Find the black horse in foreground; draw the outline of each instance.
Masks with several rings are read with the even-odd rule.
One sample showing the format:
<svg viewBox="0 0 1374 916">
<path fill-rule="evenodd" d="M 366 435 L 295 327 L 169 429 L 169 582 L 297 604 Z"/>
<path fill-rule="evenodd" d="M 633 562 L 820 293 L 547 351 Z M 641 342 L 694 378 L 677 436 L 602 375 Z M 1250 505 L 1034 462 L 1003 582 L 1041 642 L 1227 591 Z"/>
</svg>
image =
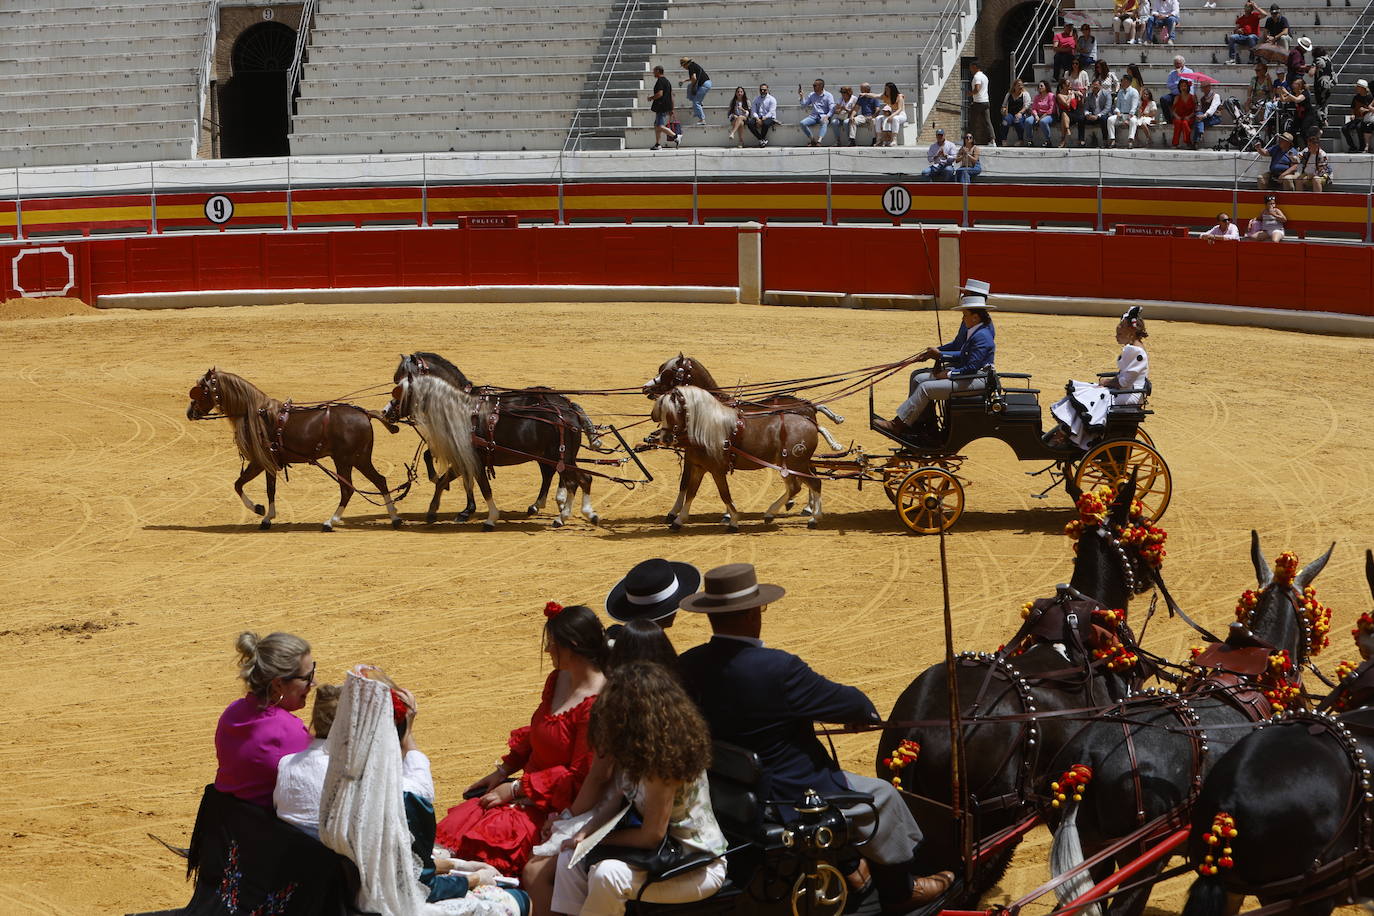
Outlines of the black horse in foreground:
<svg viewBox="0 0 1374 916">
<path fill-rule="evenodd" d="M 1075 898 L 1184 824 L 1204 778 L 1220 756 L 1249 732 L 1248 727 L 1271 716 L 1275 701 L 1262 693 L 1276 652 L 1285 652 L 1299 673 L 1309 654 L 1309 633 L 1300 609 L 1303 590 L 1326 565 L 1333 547 L 1299 571 L 1277 576 L 1262 556 L 1258 534 L 1252 531 L 1252 557 L 1259 588 L 1247 625 L 1237 621 L 1224 643 L 1216 643 L 1196 659 L 1201 673 L 1177 692 L 1158 690 L 1125 700 L 1079 728 L 1077 735 L 1054 755 L 1050 771 L 1057 775 L 1078 764 L 1090 767 L 1092 776 L 1081 801 L 1067 805 L 1056 829 L 1051 855 L 1051 868 L 1056 877 L 1082 864 L 1086 858 L 1145 830 L 1096 867 L 1082 871 L 1056 889 L 1062 903 Z M 1108 904 L 1109 913 L 1139 916 L 1148 901 L 1149 884 L 1118 895 Z M 1165 863 L 1161 858 L 1139 874 L 1143 880 L 1159 874 Z M 1102 911 L 1096 903 L 1080 912 L 1091 915 Z"/>
<path fill-rule="evenodd" d="M 1374 664 L 1367 662 L 1340 685 L 1316 713 L 1293 713 L 1247 736 L 1220 759 L 1206 781 L 1194 809 L 1188 852 L 1190 862 L 1209 871 L 1193 884 L 1183 916 L 1220 916 L 1237 911 L 1244 896 L 1257 896 L 1263 905 L 1291 900 L 1293 913 L 1303 916 L 1324 916 L 1353 896 L 1374 895 L 1374 882 L 1368 870 L 1374 862 L 1374 787 L 1370 769 L 1374 756 Z M 1229 816 L 1237 833 L 1222 845 L 1205 842 L 1219 816 Z M 1366 579 L 1374 596 L 1374 552 L 1366 552 Z M 1229 864 L 1220 862 L 1224 849 L 1230 849 Z"/>
<path fill-rule="evenodd" d="M 1093 606 L 1125 610 L 1133 595 L 1147 589 L 1147 563 L 1135 549 L 1123 546 L 1115 536 L 1129 523 L 1136 485 L 1131 479 L 1121 487 L 1100 524 L 1086 528 L 1080 537 L 1070 585 L 1060 595 L 1076 597 L 1057 618 L 1064 628 L 1043 630 L 1028 645 L 1017 638 L 1002 653 L 961 654 L 956 667 L 967 767 L 966 779 L 975 840 L 983 840 L 1032 816 L 1034 787 L 1046 780 L 1046 762 L 1072 734 L 1077 722 L 1067 718 L 1009 720 L 1001 717 L 1107 706 L 1136 686 L 1111 669 L 1069 628 L 1070 614 L 1088 616 Z M 951 735 L 947 723 L 935 727 L 891 728 L 882 733 L 875 762 L 879 778 L 892 778 L 893 770 L 886 762 L 904 739 L 919 744 L 919 754 L 898 772 L 909 803 L 926 833 L 915 866 L 922 875 L 944 870 L 962 871 L 959 839 L 950 814 Z M 946 666 L 941 662 L 924 671 L 897 699 L 889 721 L 949 722 L 949 700 Z M 973 887 L 955 886 L 941 903 L 945 906 L 972 903 L 1001 878 L 1020 840 L 1009 841 L 977 870 Z M 1121 642 L 1135 643 L 1122 621 Z M 1039 616 L 1027 624 L 1051 623 Z M 1078 621 L 1081 635 L 1087 619 Z"/>
</svg>

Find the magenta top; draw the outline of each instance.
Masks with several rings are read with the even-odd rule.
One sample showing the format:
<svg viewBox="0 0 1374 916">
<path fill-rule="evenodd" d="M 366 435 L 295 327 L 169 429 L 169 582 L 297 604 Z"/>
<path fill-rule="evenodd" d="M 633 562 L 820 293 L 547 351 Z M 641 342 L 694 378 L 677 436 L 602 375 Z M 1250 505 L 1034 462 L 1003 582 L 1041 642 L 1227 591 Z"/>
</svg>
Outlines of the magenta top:
<svg viewBox="0 0 1374 916">
<path fill-rule="evenodd" d="M 263 807 L 272 808 L 278 762 L 283 756 L 305 750 L 312 740 L 303 722 L 291 713 L 275 706 L 263 709 L 256 697 L 249 695 L 230 704 L 219 719 L 215 735 L 218 769 L 214 785 L 219 790 Z"/>
</svg>

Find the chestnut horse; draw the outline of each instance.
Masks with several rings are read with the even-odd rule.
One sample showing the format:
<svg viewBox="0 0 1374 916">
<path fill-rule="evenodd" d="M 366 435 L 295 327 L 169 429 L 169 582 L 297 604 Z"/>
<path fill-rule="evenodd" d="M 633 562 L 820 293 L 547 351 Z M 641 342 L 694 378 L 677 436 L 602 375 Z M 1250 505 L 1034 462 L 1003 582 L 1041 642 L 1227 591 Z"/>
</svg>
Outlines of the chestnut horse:
<svg viewBox="0 0 1374 916">
<path fill-rule="evenodd" d="M 678 386 L 657 398 L 651 417 L 659 426 L 661 444 L 683 448 L 684 471 L 677 500 L 667 519 L 672 530 L 680 530 L 690 514 L 690 507 L 705 474 L 711 473 L 726 508 L 724 522 L 731 531 L 738 530 L 738 511 L 732 502 L 726 477 L 734 470 L 781 469 L 785 486 L 783 494 L 765 511 L 764 520 L 769 523 L 805 483 L 809 490 L 809 527 L 816 528 L 822 512 L 821 481 L 815 476 L 812 461 L 818 439 L 816 422 L 801 414 L 779 409 L 768 412 L 748 411 L 723 403 L 709 391 L 693 386 Z"/>
<path fill-rule="evenodd" d="M 189 392 L 190 400 L 186 413 L 189 420 L 208 419 L 216 409 L 232 423 L 235 442 L 245 465 L 233 488 L 248 509 L 263 517 L 259 527 L 267 531 L 275 517 L 276 476 L 292 463 L 316 463 L 323 458 L 332 457 L 340 490 L 340 504 L 322 526 L 322 531 L 332 531 L 353 495 L 352 470 L 356 467 L 373 485 L 382 496 L 393 527 L 403 524 L 395 509 L 385 477 L 372 464 L 373 433 L 370 422 L 377 419 L 393 434 L 399 429 L 376 412 L 355 405 L 339 403 L 300 406 L 270 398 L 253 384 L 234 374 L 210 368 Z M 266 472 L 267 507 L 252 503 L 244 494 L 243 485 Z"/>
</svg>

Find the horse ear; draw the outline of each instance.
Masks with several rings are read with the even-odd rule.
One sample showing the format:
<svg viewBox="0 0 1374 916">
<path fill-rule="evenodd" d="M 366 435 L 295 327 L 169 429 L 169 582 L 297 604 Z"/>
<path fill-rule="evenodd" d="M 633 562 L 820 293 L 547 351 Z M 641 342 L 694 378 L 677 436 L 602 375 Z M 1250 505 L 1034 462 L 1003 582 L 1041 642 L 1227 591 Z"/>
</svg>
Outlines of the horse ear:
<svg viewBox="0 0 1374 916">
<path fill-rule="evenodd" d="M 1113 523 L 1117 525 L 1125 525 L 1129 520 L 1131 506 L 1134 500 L 1137 487 L 1137 470 L 1133 470 L 1131 476 L 1122 484 L 1113 501 L 1109 515 Z"/>
<path fill-rule="evenodd" d="M 1374 550 L 1367 550 L 1366 557 L 1366 577 L 1371 591 L 1371 595 L 1374 596 Z"/>
<path fill-rule="evenodd" d="M 1269 585 L 1273 579 L 1272 571 L 1263 555 L 1257 530 L 1252 529 L 1251 556 L 1257 579 L 1258 584 L 1261 590 Z"/>
<path fill-rule="evenodd" d="M 1311 562 L 1300 571 L 1295 580 L 1295 586 L 1300 590 L 1304 588 L 1319 575 L 1329 560 L 1335 546 L 1335 541 L 1324 554 Z"/>
</svg>

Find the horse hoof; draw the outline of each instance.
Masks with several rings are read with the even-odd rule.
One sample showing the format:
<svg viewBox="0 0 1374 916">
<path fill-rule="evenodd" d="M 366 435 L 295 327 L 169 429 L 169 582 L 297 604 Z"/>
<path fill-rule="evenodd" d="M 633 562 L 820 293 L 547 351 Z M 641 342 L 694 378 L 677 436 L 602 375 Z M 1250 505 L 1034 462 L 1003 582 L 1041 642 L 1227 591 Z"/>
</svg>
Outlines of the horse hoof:
<svg viewBox="0 0 1374 916">
<path fill-rule="evenodd" d="M 587 520 L 591 525 L 595 526 L 599 525 L 599 515 L 594 514 L 587 518 Z"/>
<path fill-rule="evenodd" d="M 434 524 L 437 520 L 437 513 L 427 513 L 424 520 L 426 524 Z"/>
<path fill-rule="evenodd" d="M 795 502 L 792 500 L 788 500 L 784 507 L 786 511 L 790 511 L 794 508 Z"/>
<path fill-rule="evenodd" d="M 669 521 L 669 527 L 671 531 L 677 532 L 682 530 L 683 526 L 682 522 L 675 520 Z"/>
<path fill-rule="evenodd" d="M 482 530 L 488 532 L 493 531 L 497 528 L 494 522 L 488 521 L 484 521 L 482 524 Z"/>
<path fill-rule="evenodd" d="M 556 518 L 552 523 L 551 527 L 556 528 L 560 528 L 564 526 L 564 521 L 560 518 Z"/>
<path fill-rule="evenodd" d="M 258 527 L 262 530 L 270 530 L 271 526 L 271 521 L 267 519 L 263 519 L 260 523 Z"/>
<path fill-rule="evenodd" d="M 536 515 L 539 511 L 537 506 L 532 504 L 527 509 L 527 515 L 532 516 Z"/>
<path fill-rule="evenodd" d="M 456 515 L 454 521 L 461 524 L 467 522 L 471 516 L 471 512 L 465 512 L 461 512 Z"/>
<path fill-rule="evenodd" d="M 729 514 L 725 514 L 722 518 L 722 524 L 726 525 L 727 527 L 732 525 L 732 519 Z"/>
<path fill-rule="evenodd" d="M 403 519 L 399 518 L 395 518 L 391 520 L 391 525 L 394 529 L 398 529 L 402 527 L 403 523 Z"/>
<path fill-rule="evenodd" d="M 334 530 L 330 524 L 326 523 L 321 526 L 322 532 L 333 532 Z"/>
<path fill-rule="evenodd" d="M 810 516 L 814 513 L 810 506 L 805 506 L 800 510 L 802 515 Z"/>
<path fill-rule="evenodd" d="M 774 521 L 775 517 L 771 515 L 765 515 L 763 518 L 764 523 L 768 524 Z"/>
<path fill-rule="evenodd" d="M 810 529 L 814 529 L 818 528 L 818 519 L 813 518 L 808 521 L 807 527 Z"/>
<path fill-rule="evenodd" d="M 666 515 L 664 520 L 666 524 L 670 526 L 673 524 L 675 516 L 671 514 Z"/>
<path fill-rule="evenodd" d="M 264 506 L 260 504 L 255 504 L 252 510 L 258 515 L 265 515 L 266 511 Z"/>
</svg>

